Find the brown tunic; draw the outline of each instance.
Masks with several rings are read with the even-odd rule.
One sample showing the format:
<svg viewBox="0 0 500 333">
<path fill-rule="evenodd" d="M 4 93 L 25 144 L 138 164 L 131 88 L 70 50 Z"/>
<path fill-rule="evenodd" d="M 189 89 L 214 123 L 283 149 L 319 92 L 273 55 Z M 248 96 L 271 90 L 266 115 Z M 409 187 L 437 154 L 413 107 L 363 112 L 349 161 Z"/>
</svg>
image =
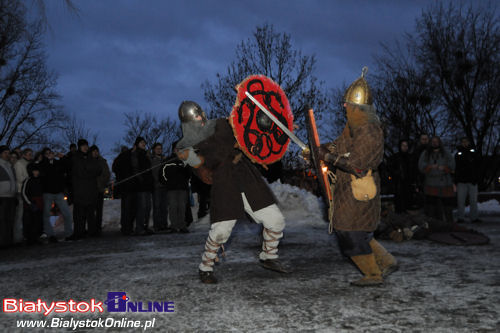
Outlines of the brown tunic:
<svg viewBox="0 0 500 333">
<path fill-rule="evenodd" d="M 234 148 L 236 141 L 231 127 L 226 119 L 218 119 L 216 124 L 215 133 L 205 140 L 195 145 L 195 148 L 199 149 L 199 153 L 205 160 L 204 165 L 213 172 L 212 178 L 210 211 L 211 223 L 236 219 L 245 218 L 245 213 L 241 193 L 244 193 L 252 209 L 256 211 L 275 203 L 274 196 L 261 175 L 254 165 L 243 155 L 236 164 L 233 161 L 237 155 L 243 153 L 238 149 Z"/>
<path fill-rule="evenodd" d="M 372 232 L 376 229 L 380 216 L 380 178 L 377 169 L 382 160 L 384 147 L 383 132 L 379 124 L 375 123 L 367 123 L 351 131 L 347 125 L 341 135 L 334 142 L 337 146 L 337 150 L 340 155 L 350 151 L 349 161 L 351 165 L 360 170 L 367 170 L 371 169 L 377 189 L 377 194 L 373 199 L 366 202 L 356 200 L 352 194 L 351 185 L 351 175 L 341 170 L 337 169 L 336 173 L 337 177 L 337 182 L 334 193 L 334 229 L 344 231 L 361 231 Z"/>
</svg>

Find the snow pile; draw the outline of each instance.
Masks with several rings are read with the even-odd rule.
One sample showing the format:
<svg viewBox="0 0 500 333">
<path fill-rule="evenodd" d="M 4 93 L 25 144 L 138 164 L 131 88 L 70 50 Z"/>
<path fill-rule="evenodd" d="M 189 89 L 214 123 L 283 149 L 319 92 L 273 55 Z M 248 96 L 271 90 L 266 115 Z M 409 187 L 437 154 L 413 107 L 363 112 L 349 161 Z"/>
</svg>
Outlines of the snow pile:
<svg viewBox="0 0 500 333">
<path fill-rule="evenodd" d="M 105 200 L 103 210 L 103 226 L 106 230 L 115 229 L 120 229 L 121 204 L 121 200 L 117 199 L 112 200 Z"/>
<path fill-rule="evenodd" d="M 487 216 L 498 215 L 499 212 L 500 214 L 500 204 L 497 200 L 493 199 L 490 200 L 485 202 L 479 203 L 478 204 L 478 210 L 480 215 L 489 215 Z M 470 206 L 467 206 L 465 210 L 466 214 L 470 212 Z"/>
<path fill-rule="evenodd" d="M 323 218 L 323 211 L 324 207 L 321 199 L 317 197 L 313 194 L 303 189 L 287 184 L 283 184 L 278 181 L 269 185 L 275 196 L 279 204 L 280 208 L 284 214 L 287 220 L 287 225 L 294 224 L 294 225 L 303 224 L 306 220 L 307 225 L 311 225 L 311 221 L 319 226 L 324 226 L 325 222 Z"/>
</svg>

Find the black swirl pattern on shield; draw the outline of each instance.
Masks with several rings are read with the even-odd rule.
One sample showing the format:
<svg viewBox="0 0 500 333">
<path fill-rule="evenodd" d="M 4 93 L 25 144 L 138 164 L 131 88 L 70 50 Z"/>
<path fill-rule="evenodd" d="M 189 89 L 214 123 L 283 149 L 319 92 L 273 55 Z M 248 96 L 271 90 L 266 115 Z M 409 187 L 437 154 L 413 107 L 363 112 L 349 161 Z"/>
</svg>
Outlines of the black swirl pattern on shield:
<svg viewBox="0 0 500 333">
<path fill-rule="evenodd" d="M 247 96 L 241 103 L 237 111 L 238 119 L 238 123 L 243 125 L 244 130 L 243 137 L 245 145 L 250 153 L 262 160 L 274 154 L 280 154 L 288 140 L 288 136 L 250 100 Z M 247 91 L 255 97 L 262 96 L 262 104 L 283 124 L 288 127 L 287 119 L 282 115 L 281 111 L 273 108 L 272 104 L 273 100 L 277 102 L 283 111 L 284 106 L 279 91 L 265 91 L 263 82 L 259 79 L 254 79 L 247 83 Z M 243 110 L 245 106 L 249 109 L 250 113 L 249 119 L 247 120 L 246 124 L 242 124 Z M 256 118 L 257 127 L 251 125 Z"/>
</svg>

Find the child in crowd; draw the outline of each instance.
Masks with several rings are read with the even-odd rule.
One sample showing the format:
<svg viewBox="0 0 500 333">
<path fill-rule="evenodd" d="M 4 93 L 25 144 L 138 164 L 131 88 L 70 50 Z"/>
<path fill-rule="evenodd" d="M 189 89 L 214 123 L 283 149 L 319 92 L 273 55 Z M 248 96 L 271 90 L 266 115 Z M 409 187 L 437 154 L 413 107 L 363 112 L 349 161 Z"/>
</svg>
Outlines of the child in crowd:
<svg viewBox="0 0 500 333">
<path fill-rule="evenodd" d="M 43 227 L 43 193 L 39 167 L 37 164 L 32 163 L 27 166 L 29 177 L 23 182 L 22 189 L 22 196 L 24 204 L 23 217 L 23 224 L 24 236 L 27 241 L 28 245 L 36 244 L 40 235 L 41 235 Z"/>
</svg>

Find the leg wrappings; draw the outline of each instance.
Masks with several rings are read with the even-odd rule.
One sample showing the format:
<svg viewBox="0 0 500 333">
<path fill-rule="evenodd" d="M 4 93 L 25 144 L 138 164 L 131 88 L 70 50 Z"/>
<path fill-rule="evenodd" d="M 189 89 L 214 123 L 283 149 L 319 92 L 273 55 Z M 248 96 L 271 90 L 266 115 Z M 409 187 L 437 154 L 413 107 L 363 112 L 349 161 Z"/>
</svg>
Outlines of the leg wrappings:
<svg viewBox="0 0 500 333">
<path fill-rule="evenodd" d="M 274 259 L 278 258 L 278 246 L 279 242 L 283 235 L 283 232 L 275 232 L 268 229 L 264 227 L 263 232 L 263 238 L 262 251 L 260 255 L 260 259 Z"/>
<path fill-rule="evenodd" d="M 222 248 L 222 255 L 224 256 L 225 254 L 223 245 L 215 242 L 208 236 L 205 246 L 205 251 L 202 256 L 202 262 L 199 267 L 200 270 L 205 271 L 213 271 L 213 269 L 214 263 L 219 261 L 218 255 L 218 251 L 221 246 Z"/>
</svg>

